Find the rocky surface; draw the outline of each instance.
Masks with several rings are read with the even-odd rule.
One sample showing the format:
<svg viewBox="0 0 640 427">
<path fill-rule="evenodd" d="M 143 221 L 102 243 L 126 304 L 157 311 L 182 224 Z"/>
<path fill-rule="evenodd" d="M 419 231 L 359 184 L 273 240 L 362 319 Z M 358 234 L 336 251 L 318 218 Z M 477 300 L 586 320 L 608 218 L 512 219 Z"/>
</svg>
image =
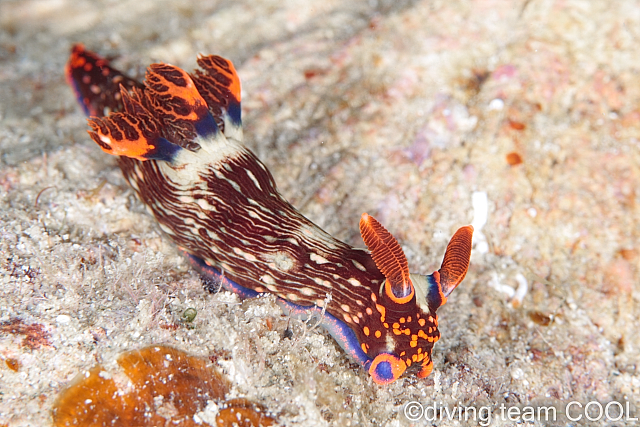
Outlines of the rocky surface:
<svg viewBox="0 0 640 427">
<path fill-rule="evenodd" d="M 245 397 L 262 404 L 288 426 L 410 425 L 404 410 L 412 400 L 427 406 L 492 408 L 491 425 L 565 425 L 564 409 L 569 402 L 618 402 L 639 408 L 640 226 L 640 89 L 637 60 L 640 56 L 640 10 L 633 1 L 390 1 L 344 2 L 330 0 L 242 1 L 1 1 L 0 5 L 0 426 L 49 425 L 55 396 L 77 375 L 125 351 L 161 343 L 212 359 L 233 381 L 231 397 Z M 242 302 L 232 293 L 209 294 L 128 188 L 112 158 L 98 149 L 85 134 L 87 126 L 62 73 L 70 47 L 76 41 L 113 59 L 116 66 L 140 78 L 147 64 L 161 61 L 192 69 L 197 53 L 215 53 L 233 60 L 243 82 L 243 116 L 246 144 L 269 166 L 286 198 L 327 231 L 353 245 L 362 246 L 357 225 L 362 211 L 376 216 L 402 243 L 412 271 L 426 274 L 438 268 L 446 243 L 456 228 L 474 221 L 476 232 L 470 273 L 439 313 L 442 338 L 434 349 L 435 369 L 428 379 L 406 378 L 384 387 L 377 385 L 343 353 L 326 333 L 282 316 L 272 297 Z M 559 410 L 556 423 L 524 417 L 500 418 L 501 408 L 552 406 Z M 423 420 L 414 425 L 476 425 L 476 421 Z M 181 316 L 188 307 L 198 310 L 194 322 L 186 323 Z M 287 326 L 294 332 L 291 339 L 282 338 Z"/>
</svg>

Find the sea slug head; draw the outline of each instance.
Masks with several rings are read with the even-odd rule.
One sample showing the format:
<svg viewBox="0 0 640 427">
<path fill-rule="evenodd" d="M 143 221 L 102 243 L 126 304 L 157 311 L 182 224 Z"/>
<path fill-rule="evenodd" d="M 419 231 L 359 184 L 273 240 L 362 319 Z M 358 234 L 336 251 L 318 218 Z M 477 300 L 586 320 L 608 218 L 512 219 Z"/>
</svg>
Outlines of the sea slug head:
<svg viewBox="0 0 640 427">
<path fill-rule="evenodd" d="M 365 213 L 360 219 L 360 231 L 376 265 L 386 279 L 377 294 L 372 296 L 383 325 L 393 333 L 385 335 L 386 343 L 376 346 L 379 350 L 368 367 L 369 373 L 377 384 L 388 384 L 396 380 L 406 373 L 418 370 L 417 375 L 422 378 L 428 376 L 433 368 L 431 353 L 433 345 L 440 338 L 436 310 L 446 302 L 448 295 L 464 280 L 469 264 L 473 228 L 469 226 L 460 228 L 449 242 L 441 268 L 429 276 L 410 274 L 406 257 L 396 239 L 373 217 Z"/>
</svg>

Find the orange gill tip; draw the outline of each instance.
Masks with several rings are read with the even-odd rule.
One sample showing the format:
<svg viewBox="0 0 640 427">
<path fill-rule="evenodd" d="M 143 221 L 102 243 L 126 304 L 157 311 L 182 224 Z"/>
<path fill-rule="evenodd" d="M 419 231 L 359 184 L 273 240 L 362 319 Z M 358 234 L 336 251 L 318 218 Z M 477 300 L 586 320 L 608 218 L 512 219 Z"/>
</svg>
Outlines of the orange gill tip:
<svg viewBox="0 0 640 427">
<path fill-rule="evenodd" d="M 407 259 L 398 242 L 375 218 L 363 212 L 360 222 L 360 231 L 363 239 L 366 245 L 371 252 L 372 257 L 376 265 L 386 279 L 384 286 L 386 295 L 394 302 L 398 304 L 404 304 L 410 301 L 414 296 L 415 292 L 414 287 L 410 279 Z"/>
<path fill-rule="evenodd" d="M 382 385 L 390 384 L 402 376 L 407 367 L 405 361 L 391 354 L 383 353 L 376 356 L 369 368 L 369 373 L 375 383 Z"/>
<path fill-rule="evenodd" d="M 227 62 L 230 69 L 230 76 L 232 82 L 229 88 L 231 92 L 238 101 L 239 103 L 241 100 L 241 85 L 239 77 L 235 68 L 231 61 L 225 59 Z"/>
<path fill-rule="evenodd" d="M 149 134 L 140 120 L 128 113 L 112 113 L 107 118 L 90 117 L 88 122 L 92 130 L 88 132 L 92 139 L 99 145 L 101 149 L 109 154 L 128 157 L 143 161 L 151 159 L 164 160 L 170 160 L 175 153 L 180 147 L 156 135 L 152 139 L 148 139 Z"/>
<path fill-rule="evenodd" d="M 219 73 L 229 80 L 227 87 L 228 89 L 238 102 L 241 102 L 241 85 L 240 78 L 231 60 L 215 55 L 211 55 L 207 56 L 199 55 L 197 61 L 200 66 L 209 73 Z"/>
<path fill-rule="evenodd" d="M 82 53 L 85 52 L 85 48 L 82 43 L 78 43 L 73 45 L 71 55 L 68 62 L 67 67 L 68 71 L 71 67 L 75 68 L 82 67 L 86 62 L 86 60 Z"/>
<path fill-rule="evenodd" d="M 446 298 L 463 280 L 468 270 L 472 245 L 473 226 L 469 225 L 458 229 L 448 244 L 442 264 L 439 273 L 442 292 Z"/>
<path fill-rule="evenodd" d="M 196 109 L 199 107 L 207 107 L 207 104 L 198 91 L 193 81 L 187 72 L 178 67 L 169 64 L 157 63 L 149 66 L 146 75 L 146 82 L 149 88 L 154 92 L 159 95 L 166 93 L 174 97 L 183 99 L 191 108 L 189 115 L 179 117 L 186 120 L 197 121 L 200 117 Z"/>
</svg>

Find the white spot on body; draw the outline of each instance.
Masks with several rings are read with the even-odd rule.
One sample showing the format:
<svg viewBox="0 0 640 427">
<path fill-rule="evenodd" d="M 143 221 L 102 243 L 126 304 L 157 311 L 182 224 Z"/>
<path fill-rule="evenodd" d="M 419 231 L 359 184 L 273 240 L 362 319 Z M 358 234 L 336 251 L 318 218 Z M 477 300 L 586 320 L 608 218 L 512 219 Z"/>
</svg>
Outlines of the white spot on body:
<svg viewBox="0 0 640 427">
<path fill-rule="evenodd" d="M 353 265 L 358 269 L 362 271 L 367 271 L 366 269 L 362 264 L 355 260 L 352 260 Z"/>
<path fill-rule="evenodd" d="M 166 233 L 170 235 L 173 235 L 173 233 L 172 229 L 160 222 L 158 223 L 161 229 Z"/>
<path fill-rule="evenodd" d="M 282 251 L 278 251 L 274 253 L 266 253 L 262 255 L 263 260 L 269 263 L 270 268 L 284 272 L 288 271 L 295 267 L 295 260 L 286 252 Z"/>
<path fill-rule="evenodd" d="M 350 278 L 349 277 L 348 282 L 354 286 L 361 286 L 361 282 L 354 278 Z"/>
<path fill-rule="evenodd" d="M 202 220 L 206 220 L 207 219 L 207 215 L 206 212 L 198 210 L 195 211 L 197 217 Z"/>
<path fill-rule="evenodd" d="M 206 199 L 202 198 L 195 200 L 195 203 L 203 209 L 203 210 L 208 211 L 216 211 L 214 206 L 209 203 Z"/>
<path fill-rule="evenodd" d="M 258 189 L 261 190 L 263 190 L 262 189 L 258 181 L 255 176 L 251 171 L 247 169 L 246 172 L 249 177 L 253 182 Z"/>
<path fill-rule="evenodd" d="M 240 186 L 232 179 L 223 178 L 237 191 L 237 192 L 242 193 Z"/>
<path fill-rule="evenodd" d="M 311 297 L 315 295 L 316 293 L 314 290 L 308 287 L 303 287 L 298 290 L 300 293 L 306 296 Z"/>
<path fill-rule="evenodd" d="M 323 265 L 321 264 L 329 263 L 329 261 L 325 258 L 322 256 L 318 254 L 313 253 L 310 255 L 310 259 L 318 264 Z"/>
<path fill-rule="evenodd" d="M 348 313 L 350 312 L 350 308 L 347 304 L 343 304 L 340 306 L 342 310 Z"/>
<path fill-rule="evenodd" d="M 252 262 L 257 261 L 257 258 L 253 255 L 243 251 L 239 248 L 233 248 L 233 252 L 247 260 Z"/>
<path fill-rule="evenodd" d="M 315 277 L 314 276 L 313 281 L 320 286 L 327 288 L 332 288 L 331 284 L 329 281 L 320 279 L 321 278 Z"/>
<path fill-rule="evenodd" d="M 275 283 L 275 279 L 271 276 L 266 274 L 260 277 L 260 280 L 268 285 L 270 284 L 274 284 Z"/>
<path fill-rule="evenodd" d="M 287 294 L 286 295 L 286 299 L 290 301 L 298 301 L 299 298 L 298 295 L 297 295 L 293 293 L 289 293 Z"/>
</svg>

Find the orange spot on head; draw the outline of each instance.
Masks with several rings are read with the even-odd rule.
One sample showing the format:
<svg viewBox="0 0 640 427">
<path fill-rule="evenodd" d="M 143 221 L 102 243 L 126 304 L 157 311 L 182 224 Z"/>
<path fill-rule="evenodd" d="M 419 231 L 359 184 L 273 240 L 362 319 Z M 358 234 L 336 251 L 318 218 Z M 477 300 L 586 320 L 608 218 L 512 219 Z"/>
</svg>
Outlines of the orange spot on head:
<svg viewBox="0 0 640 427">
<path fill-rule="evenodd" d="M 366 336 L 369 336 L 370 335 L 370 331 L 368 327 L 366 326 L 364 326 L 363 331 Z"/>
<path fill-rule="evenodd" d="M 424 327 L 426 323 L 425 319 L 421 318 L 422 319 L 418 319 L 418 324 L 422 327 Z"/>
<path fill-rule="evenodd" d="M 375 332 L 375 336 L 376 338 L 380 338 L 381 336 L 381 332 L 380 330 L 376 330 Z"/>
<path fill-rule="evenodd" d="M 409 343 L 412 348 L 418 347 L 417 346 L 417 341 L 410 341 L 410 343 Z"/>
<path fill-rule="evenodd" d="M 386 309 L 384 306 L 377 304 L 376 303 L 376 308 L 381 315 L 381 322 L 384 322 L 386 315 Z"/>
<path fill-rule="evenodd" d="M 207 107 L 207 104 L 198 91 L 193 81 L 187 72 L 177 67 L 167 64 L 153 64 L 147 69 L 146 80 L 146 84 L 150 92 L 157 95 L 162 95 L 167 94 L 185 101 L 191 107 L 189 113 L 185 116 L 178 115 L 174 110 L 166 112 L 169 114 L 184 120 L 197 121 L 200 117 L 199 107 Z M 156 107 L 164 109 L 161 105 Z"/>
</svg>

